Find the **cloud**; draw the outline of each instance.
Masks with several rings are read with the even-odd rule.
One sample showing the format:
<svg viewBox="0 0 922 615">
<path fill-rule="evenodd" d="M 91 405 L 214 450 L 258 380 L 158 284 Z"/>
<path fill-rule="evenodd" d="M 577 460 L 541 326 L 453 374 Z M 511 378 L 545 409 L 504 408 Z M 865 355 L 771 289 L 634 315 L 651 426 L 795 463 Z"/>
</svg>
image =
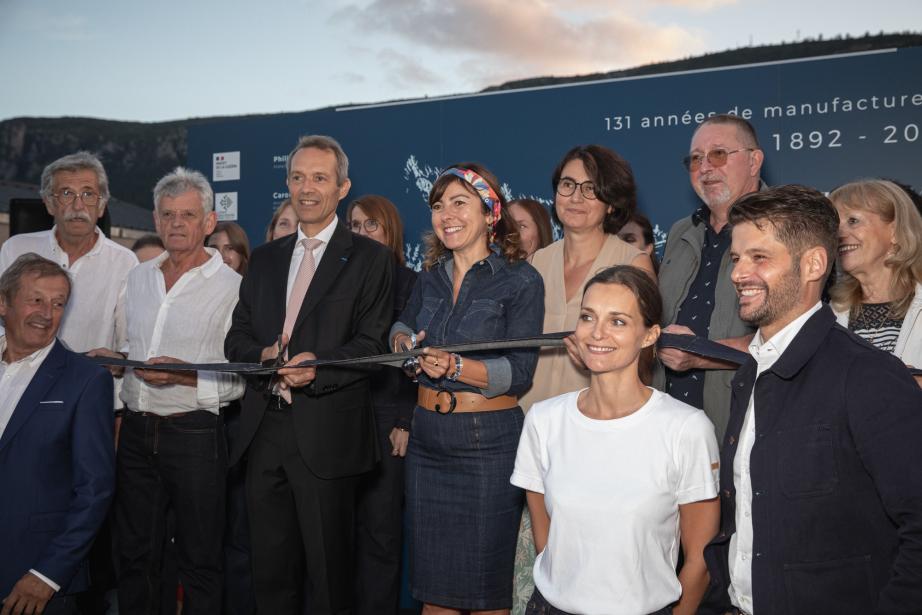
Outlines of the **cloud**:
<svg viewBox="0 0 922 615">
<path fill-rule="evenodd" d="M 392 49 L 384 49 L 378 53 L 378 59 L 387 73 L 386 77 L 397 86 L 404 87 L 414 87 L 441 84 L 442 80 L 437 74 L 427 69 L 418 60 Z"/>
<path fill-rule="evenodd" d="M 548 75 L 570 75 L 607 71 L 691 55 L 704 49 L 704 42 L 699 35 L 676 25 L 654 23 L 643 18 L 643 5 L 623 3 L 612 9 L 612 3 L 599 0 L 576 0 L 566 3 L 543 0 L 518 0 L 514 2 L 497 2 L 493 0 L 374 0 L 363 7 L 351 6 L 340 11 L 335 18 L 362 32 L 395 37 L 402 43 L 440 54 L 454 54 L 470 85 L 481 87 L 503 80 Z M 657 0 L 670 3 L 687 3 L 691 0 Z M 711 4 L 735 0 L 701 0 Z"/>
</svg>

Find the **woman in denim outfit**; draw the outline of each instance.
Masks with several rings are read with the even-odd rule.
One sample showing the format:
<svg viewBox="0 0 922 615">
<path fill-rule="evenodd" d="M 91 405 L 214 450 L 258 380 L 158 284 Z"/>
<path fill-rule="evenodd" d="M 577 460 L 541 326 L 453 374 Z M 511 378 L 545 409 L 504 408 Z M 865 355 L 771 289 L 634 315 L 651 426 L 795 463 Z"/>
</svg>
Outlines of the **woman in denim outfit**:
<svg viewBox="0 0 922 615">
<path fill-rule="evenodd" d="M 418 377 L 420 383 L 406 463 L 407 506 L 410 526 L 410 583 L 413 596 L 424 603 L 424 615 L 460 613 L 507 613 L 512 603 L 512 571 L 523 493 L 509 483 L 524 418 L 517 397 L 530 387 L 538 353 L 534 349 L 503 351 L 479 351 L 461 356 L 430 349 L 420 359 Z M 435 181 L 429 197 L 434 232 L 427 239 L 426 261 L 408 304 L 390 333 L 394 349 L 534 336 L 541 334 L 545 291 L 541 277 L 526 261 L 494 175 L 475 163 L 452 165 Z"/>
</svg>

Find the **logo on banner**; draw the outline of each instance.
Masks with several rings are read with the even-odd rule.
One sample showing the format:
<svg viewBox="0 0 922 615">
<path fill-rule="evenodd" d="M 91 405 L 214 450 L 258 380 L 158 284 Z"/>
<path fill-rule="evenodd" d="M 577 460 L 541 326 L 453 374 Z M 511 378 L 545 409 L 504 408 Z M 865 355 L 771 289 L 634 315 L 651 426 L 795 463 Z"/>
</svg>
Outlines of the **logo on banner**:
<svg viewBox="0 0 922 615">
<path fill-rule="evenodd" d="M 213 172 L 212 181 L 223 181 L 240 180 L 240 151 L 233 152 L 213 153 Z"/>
<path fill-rule="evenodd" d="M 224 193 L 215 193 L 215 208 L 217 215 L 218 221 L 236 221 L 238 218 L 238 192 L 228 192 Z"/>
<path fill-rule="evenodd" d="M 272 160 L 272 165 L 274 169 L 282 169 L 286 168 L 288 158 L 288 154 L 284 155 L 273 155 Z"/>
</svg>

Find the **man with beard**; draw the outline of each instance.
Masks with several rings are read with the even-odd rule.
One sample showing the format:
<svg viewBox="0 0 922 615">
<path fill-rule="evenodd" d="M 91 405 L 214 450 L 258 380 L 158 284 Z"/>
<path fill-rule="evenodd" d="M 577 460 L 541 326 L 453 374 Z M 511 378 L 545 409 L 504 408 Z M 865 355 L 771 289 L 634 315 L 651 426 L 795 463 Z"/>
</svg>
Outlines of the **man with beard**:
<svg viewBox="0 0 922 615">
<path fill-rule="evenodd" d="M 692 215 L 675 223 L 669 233 L 659 274 L 659 286 L 663 299 L 663 332 L 695 335 L 721 341 L 745 352 L 753 329 L 737 316 L 738 302 L 730 280 L 728 211 L 736 200 L 763 187 L 760 171 L 764 158 L 754 129 L 748 121 L 733 115 L 716 115 L 705 120 L 694 133 L 689 154 L 684 161 L 689 172 L 691 184 L 703 203 Z M 658 366 L 653 385 L 684 402 L 704 410 L 715 425 L 719 440 L 723 435 L 729 412 L 729 384 L 736 366 L 702 357 L 676 349 L 664 348 L 659 353 L 663 368 Z"/>
<path fill-rule="evenodd" d="M 822 289 L 835 261 L 838 215 L 826 196 L 803 186 L 784 186 L 745 196 L 730 210 L 732 281 L 740 298 L 739 317 L 758 327 L 749 349 L 752 356 L 740 368 L 732 382 L 731 412 L 721 458 L 721 531 L 705 551 L 713 586 L 729 613 L 755 614 L 834 613 L 838 615 L 881 613 L 917 613 L 922 602 L 922 469 L 922 393 L 900 360 L 869 345 L 835 323 L 833 311 L 820 302 Z"/>
</svg>

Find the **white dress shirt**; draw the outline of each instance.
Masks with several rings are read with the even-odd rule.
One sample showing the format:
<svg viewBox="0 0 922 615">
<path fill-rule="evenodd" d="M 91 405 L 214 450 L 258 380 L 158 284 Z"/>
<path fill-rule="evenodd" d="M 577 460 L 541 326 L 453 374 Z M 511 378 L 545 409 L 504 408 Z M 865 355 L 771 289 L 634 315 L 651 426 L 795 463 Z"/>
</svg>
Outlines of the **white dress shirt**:
<svg viewBox="0 0 922 615">
<path fill-rule="evenodd" d="M 14 235 L 0 247 L 0 275 L 21 255 L 32 252 L 57 263 L 71 275 L 72 289 L 58 333 L 58 338 L 70 349 L 76 352 L 85 352 L 96 348 L 123 349 L 127 340 L 125 330 L 119 328 L 117 314 L 124 300 L 124 285 L 129 271 L 139 263 L 132 251 L 107 238 L 97 227 L 97 240 L 91 250 L 71 264 L 67 254 L 57 241 L 54 228 L 48 231 Z M 122 407 L 119 395 L 122 379 L 116 377 L 114 389 L 116 410 Z M 0 325 L 0 335 L 4 331 Z"/>
<path fill-rule="evenodd" d="M 29 355 L 11 363 L 7 363 L 2 357 L 7 345 L 5 335 L 0 335 L 0 437 L 1 439 L 14 411 L 27 387 L 47 356 L 55 341 Z"/>
<path fill-rule="evenodd" d="M 286 289 L 286 306 L 290 296 L 299 268 L 305 252 L 303 240 L 309 238 L 301 228 L 299 223 L 297 230 L 297 241 L 291 258 Z M 334 216 L 333 221 L 316 235 L 313 238 L 320 240 L 320 244 L 312 250 L 315 262 L 315 266 L 319 267 L 321 259 L 330 241 L 338 223 L 338 217 Z"/>
<path fill-rule="evenodd" d="M 730 588 L 729 595 L 732 603 L 745 613 L 754 614 L 752 583 L 753 532 L 752 517 L 752 488 L 750 470 L 750 459 L 755 437 L 754 385 L 752 390 L 738 442 L 738 449 L 733 461 L 733 478 L 736 491 L 735 533 L 731 538 L 729 549 Z M 757 331 L 748 348 L 757 363 L 757 379 L 764 372 L 771 368 L 784 352 L 809 318 L 822 307 L 822 303 L 818 303 L 784 327 L 768 340 L 763 340 L 761 328 Z"/>
<path fill-rule="evenodd" d="M 133 252 L 109 239 L 97 228 L 97 240 L 91 250 L 70 264 L 68 255 L 55 239 L 55 226 L 52 230 L 11 236 L 0 248 L 0 275 L 20 256 L 30 251 L 57 263 L 71 274 L 72 289 L 57 336 L 74 352 L 84 352 L 99 347 L 118 349 L 124 345 L 126 332 L 117 330 L 117 309 L 123 299 L 124 284 L 129 271 L 139 263 Z"/>
<path fill-rule="evenodd" d="M 188 271 L 167 291 L 161 265 L 169 256 L 165 253 L 136 267 L 128 276 L 123 318 L 127 324 L 129 359 L 143 361 L 158 356 L 168 356 L 191 363 L 213 363 L 226 362 L 223 349 L 225 336 L 231 325 L 232 313 L 237 301 L 241 276 L 225 265 L 219 252 L 211 248 L 205 248 L 210 257 L 205 263 Z M 196 387 L 179 385 L 153 386 L 147 384 L 130 370 L 126 370 L 121 396 L 128 410 L 154 413 L 163 416 L 200 410 L 216 413 L 230 401 L 241 397 L 244 391 L 244 380 L 235 374 L 199 371 Z"/>
<path fill-rule="evenodd" d="M 55 341 L 25 357 L 11 363 L 7 362 L 1 358 L 7 347 L 5 335 L 0 335 L 0 437 L 1 439 L 21 398 L 31 381 L 49 353 Z M 32 568 L 30 572 L 47 584 L 56 592 L 60 590 L 60 585 Z"/>
</svg>

